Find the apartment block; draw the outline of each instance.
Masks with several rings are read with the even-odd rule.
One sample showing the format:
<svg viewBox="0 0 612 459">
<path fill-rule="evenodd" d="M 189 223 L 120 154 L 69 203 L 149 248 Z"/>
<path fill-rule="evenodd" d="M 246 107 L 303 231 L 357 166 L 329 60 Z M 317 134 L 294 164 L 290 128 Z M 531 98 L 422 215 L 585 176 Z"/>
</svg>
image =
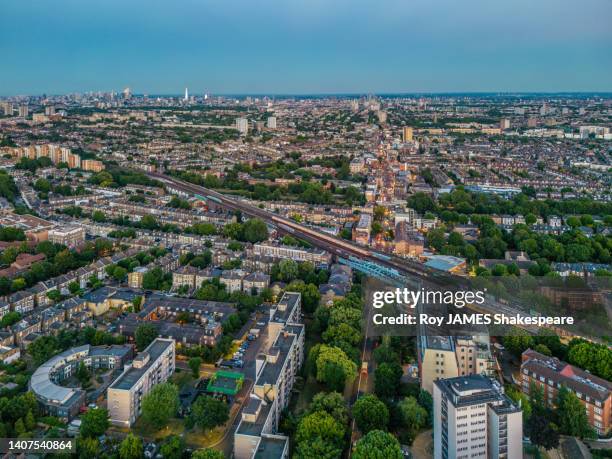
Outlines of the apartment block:
<svg viewBox="0 0 612 459">
<path fill-rule="evenodd" d="M 267 257 L 278 259 L 292 259 L 299 262 L 309 261 L 318 266 L 329 265 L 331 261 L 331 254 L 323 250 L 317 249 L 309 249 L 270 243 L 259 243 L 253 245 L 250 256 Z"/>
<path fill-rule="evenodd" d="M 503 459 L 519 459 L 523 458 L 522 431 L 522 411 L 504 393 L 503 388 L 497 381 L 481 375 L 471 375 L 435 381 L 433 388 L 434 410 L 434 459 L 464 459 L 477 457 Z"/>
<path fill-rule="evenodd" d="M 443 336 L 428 336 L 424 335 L 419 337 L 418 344 L 418 359 L 421 388 L 432 393 L 435 380 L 462 376 L 482 374 L 489 375 L 493 374 L 494 363 L 490 352 L 488 336 L 463 337 Z"/>
<path fill-rule="evenodd" d="M 234 458 L 239 459 L 249 459 L 257 457 L 272 457 L 282 459 L 287 458 L 289 453 L 289 438 L 279 433 L 278 428 L 282 410 L 287 407 L 296 376 L 303 361 L 304 339 L 305 332 L 301 320 L 301 294 L 287 292 L 276 306 L 270 310 L 270 318 L 268 324 L 268 343 L 256 363 L 256 379 L 249 399 L 242 410 L 239 424 L 234 435 Z"/>
<path fill-rule="evenodd" d="M 372 215 L 370 214 L 364 213 L 360 215 L 358 223 L 354 226 L 353 231 L 352 237 L 355 242 L 362 245 L 368 245 L 370 240 L 371 227 L 372 223 Z"/>
<path fill-rule="evenodd" d="M 175 341 L 171 339 L 156 338 L 145 350 L 136 356 L 131 366 L 127 366 L 122 374 L 108 389 L 107 393 L 109 417 L 112 424 L 129 428 L 141 414 L 141 405 L 143 397 L 147 395 L 155 385 L 166 382 L 174 372 L 175 366 Z"/>
<path fill-rule="evenodd" d="M 574 393 L 580 400 L 584 404 L 589 423 L 599 435 L 606 435 L 611 431 L 612 423 L 612 383 L 606 380 L 593 375 L 579 368 L 561 361 L 557 358 L 546 356 L 535 351 L 528 349 L 522 354 L 521 377 L 521 388 L 524 393 L 529 394 L 532 386 L 542 389 L 545 403 L 549 406 L 555 406 L 559 389 L 565 387 Z"/>
<path fill-rule="evenodd" d="M 74 225 L 65 225 L 67 226 L 58 227 L 53 229 L 48 232 L 49 241 L 55 243 L 62 244 L 68 247 L 74 247 L 79 245 L 85 241 L 85 231 L 82 227 Z"/>
</svg>

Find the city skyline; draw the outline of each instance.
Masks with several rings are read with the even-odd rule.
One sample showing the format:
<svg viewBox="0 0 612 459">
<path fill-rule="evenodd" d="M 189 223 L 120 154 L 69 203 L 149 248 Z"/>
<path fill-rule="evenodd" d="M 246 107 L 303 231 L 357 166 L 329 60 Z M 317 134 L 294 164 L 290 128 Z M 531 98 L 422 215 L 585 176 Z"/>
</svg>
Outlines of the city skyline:
<svg viewBox="0 0 612 459">
<path fill-rule="evenodd" d="M 187 1 L 174 5 L 159 3 L 151 6 L 140 1 L 123 4 L 113 1 L 98 6 L 65 0 L 53 4 L 5 2 L 0 20 L 0 49 L 9 67 L 0 77 L 0 92 L 3 96 L 119 90 L 129 85 L 137 93 L 155 94 L 180 93 L 187 86 L 191 94 L 295 94 L 513 92 L 611 92 L 612 59 L 606 51 L 612 43 L 612 32 L 607 24 L 612 5 L 605 0 L 590 0 L 578 10 L 571 1 L 528 3 L 522 0 L 511 5 L 493 5 L 480 0 L 471 0 L 458 5 L 446 0 L 430 3 L 419 1 L 410 3 L 388 0 L 374 6 L 363 2 L 291 2 L 284 4 L 269 0 L 256 5 L 242 2 L 232 5 Z"/>
</svg>

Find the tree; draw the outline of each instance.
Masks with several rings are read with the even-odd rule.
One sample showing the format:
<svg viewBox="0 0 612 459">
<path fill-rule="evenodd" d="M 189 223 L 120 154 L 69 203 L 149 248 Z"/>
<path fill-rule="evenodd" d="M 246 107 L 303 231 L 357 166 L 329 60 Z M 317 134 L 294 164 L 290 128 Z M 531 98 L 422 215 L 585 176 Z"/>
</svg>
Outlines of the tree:
<svg viewBox="0 0 612 459">
<path fill-rule="evenodd" d="M 142 416 L 145 422 L 153 426 L 158 429 L 165 425 L 170 419 L 176 415 L 179 407 L 179 392 L 176 385 L 169 383 L 162 383 L 154 386 L 152 390 L 142 399 Z"/>
<path fill-rule="evenodd" d="M 402 373 L 402 367 L 397 363 L 382 363 L 376 368 L 374 376 L 375 378 L 375 392 L 379 397 L 386 398 L 391 398 L 395 396 L 399 390 Z"/>
<path fill-rule="evenodd" d="M 27 348 L 27 352 L 33 359 L 35 364 L 38 366 L 50 359 L 54 355 L 61 351 L 56 337 L 52 335 L 47 336 L 42 336 L 34 340 Z"/>
<path fill-rule="evenodd" d="M 113 278 L 119 282 L 123 281 L 127 275 L 127 270 L 124 268 L 120 266 L 115 266 L 115 267 L 112 274 Z"/>
<path fill-rule="evenodd" d="M 360 310 L 342 303 L 336 302 L 330 309 L 329 322 L 329 326 L 335 326 L 344 323 L 349 325 L 356 329 L 361 329 L 362 312 Z"/>
<path fill-rule="evenodd" d="M 141 459 L 143 456 L 143 443 L 141 438 L 135 436 L 131 433 L 129 433 L 120 444 L 119 449 L 119 455 L 120 459 Z"/>
<path fill-rule="evenodd" d="M 566 224 L 572 228 L 576 228 L 580 226 L 581 226 L 581 222 L 580 218 L 573 216 L 566 218 Z"/>
<path fill-rule="evenodd" d="M 224 459 L 224 456 L 222 452 L 209 448 L 205 448 L 194 451 L 192 455 L 191 454 L 191 459 Z"/>
<path fill-rule="evenodd" d="M 321 437 L 314 437 L 316 438 L 304 440 L 297 444 L 293 457 L 296 459 L 338 459 L 342 453 L 342 448 L 332 443 L 324 441 Z"/>
<path fill-rule="evenodd" d="M 139 351 L 143 351 L 153 340 L 159 336 L 158 330 L 156 326 L 150 323 L 142 323 L 136 328 L 135 333 L 135 339 L 136 345 Z"/>
<path fill-rule="evenodd" d="M 79 459 L 89 459 L 99 457 L 100 449 L 100 444 L 97 438 L 83 437 L 79 437 L 77 440 L 77 452 Z"/>
<path fill-rule="evenodd" d="M 151 215 L 146 214 L 148 215 L 144 215 L 140 221 L 140 226 L 145 229 L 154 230 L 159 228 L 159 225 L 156 219 Z"/>
<path fill-rule="evenodd" d="M 24 423 L 22 418 L 20 418 L 15 422 L 14 427 L 14 431 L 17 437 L 23 437 L 26 433 L 27 431 Z"/>
<path fill-rule="evenodd" d="M 413 397 L 406 397 L 397 405 L 400 413 L 403 426 L 408 429 L 411 440 L 413 439 L 417 432 L 428 424 L 428 413 L 425 408 L 419 405 L 418 401 Z"/>
<path fill-rule="evenodd" d="M 517 328 L 513 328 L 508 335 L 503 338 L 503 343 L 509 352 L 513 354 L 518 357 L 527 349 L 533 347 L 534 344 L 533 337 L 523 330 Z"/>
<path fill-rule="evenodd" d="M 160 451 L 164 459 L 182 459 L 185 446 L 185 444 L 181 436 L 176 435 L 170 435 L 161 446 Z"/>
<path fill-rule="evenodd" d="M 595 434 L 590 426 L 584 406 L 578 397 L 572 392 L 565 387 L 561 387 L 558 393 L 557 410 L 557 415 L 560 422 L 559 428 L 563 434 L 583 438 L 592 438 Z"/>
<path fill-rule="evenodd" d="M 77 379 L 78 379 L 81 384 L 81 385 L 85 385 L 89 381 L 91 377 L 90 373 L 85 364 L 82 360 L 78 366 L 76 374 Z"/>
<path fill-rule="evenodd" d="M 76 295 L 79 291 L 80 289 L 80 285 L 78 282 L 74 281 L 70 283 L 68 287 L 70 292 L 72 295 Z"/>
<path fill-rule="evenodd" d="M 194 357 L 190 359 L 188 363 L 193 375 L 195 378 L 199 378 L 200 374 L 200 368 L 202 361 L 203 360 L 199 357 Z"/>
<path fill-rule="evenodd" d="M 309 413 L 313 413 L 319 411 L 323 411 L 331 415 L 335 419 L 345 426 L 348 422 L 348 411 L 346 403 L 343 396 L 337 392 L 332 392 L 326 393 L 322 392 L 315 395 L 309 407 Z"/>
<path fill-rule="evenodd" d="M 409 207 L 415 209 L 419 213 L 423 214 L 428 211 L 434 211 L 437 206 L 433 199 L 429 194 L 422 192 L 418 192 L 409 197 L 407 203 Z"/>
<path fill-rule="evenodd" d="M 547 356 L 552 356 L 552 352 L 551 351 L 546 345 L 542 344 L 537 344 L 534 348 L 535 351 Z"/>
<path fill-rule="evenodd" d="M 375 362 L 379 365 L 383 363 L 400 363 L 400 357 L 390 345 L 384 343 L 378 347 L 374 350 L 373 355 Z"/>
<path fill-rule="evenodd" d="M 318 289 L 316 285 L 311 283 L 306 284 L 301 280 L 295 280 L 286 287 L 286 291 L 291 292 L 297 292 L 301 293 L 302 297 L 302 304 L 305 312 L 309 313 L 314 311 L 318 305 L 320 300 L 321 296 Z"/>
<path fill-rule="evenodd" d="M 94 408 L 89 410 L 81 416 L 81 421 L 80 432 L 82 437 L 91 437 L 96 438 L 105 433 L 109 426 L 108 410 L 100 408 Z"/>
<path fill-rule="evenodd" d="M 29 410 L 24 420 L 24 422 L 25 426 L 28 431 L 32 431 L 36 426 L 36 421 L 33 414 L 31 410 Z"/>
<path fill-rule="evenodd" d="M 371 431 L 377 429 L 386 429 L 389 419 L 389 412 L 385 404 L 374 395 L 368 394 L 359 398 L 355 403 L 353 407 L 353 417 L 358 427 L 362 433 L 366 434 Z"/>
<path fill-rule="evenodd" d="M 319 450 L 323 449 L 329 452 L 326 457 L 339 457 L 342 450 L 342 444 L 347 428 L 326 412 L 318 411 L 303 417 L 298 426 L 296 434 L 296 438 L 298 457 L 314 457 L 306 451 L 316 444 Z M 335 456 L 328 454 L 335 451 Z"/>
<path fill-rule="evenodd" d="M 298 272 L 299 270 L 297 262 L 291 259 L 284 259 L 279 262 L 278 267 L 278 278 L 283 281 L 288 282 L 292 281 L 298 277 Z"/>
<path fill-rule="evenodd" d="M 50 183 L 47 179 L 41 178 L 35 182 L 34 187 L 35 190 L 44 193 L 48 193 L 51 189 L 51 185 Z"/>
<path fill-rule="evenodd" d="M 556 424 L 550 422 L 548 418 L 540 414 L 534 414 L 528 420 L 525 427 L 525 433 L 534 445 L 543 447 L 548 450 L 553 448 L 557 448 L 559 444 L 559 430 Z"/>
<path fill-rule="evenodd" d="M 0 327 L 3 328 L 8 327 L 13 325 L 21 320 L 21 315 L 22 314 L 17 311 L 10 311 L 3 316 L 1 321 L 0 322 Z"/>
<path fill-rule="evenodd" d="M 156 267 L 146 272 L 143 276 L 143 284 L 142 282 L 143 289 L 152 290 L 160 290 L 164 279 L 164 274 L 160 267 Z"/>
<path fill-rule="evenodd" d="M 322 337 L 324 341 L 333 345 L 338 345 L 335 343 L 343 342 L 353 346 L 358 345 L 361 341 L 361 334 L 351 326 L 345 323 L 331 326 L 323 333 Z"/>
<path fill-rule="evenodd" d="M 268 239 L 269 235 L 267 226 L 263 220 L 255 218 L 249 220 L 242 225 L 242 237 L 240 240 L 247 242 L 255 243 L 263 241 Z"/>
<path fill-rule="evenodd" d="M 203 395 L 198 397 L 191 409 L 191 414 L 189 415 L 187 424 L 192 427 L 196 426 L 204 430 L 208 430 L 223 424 L 229 419 L 229 409 L 227 403 L 209 396 Z"/>
<path fill-rule="evenodd" d="M 399 443 L 395 437 L 388 433 L 381 430 L 373 430 L 359 440 L 355 446 L 352 456 L 355 459 L 403 459 L 403 454 Z"/>
<path fill-rule="evenodd" d="M 356 373 L 356 364 L 348 358 L 344 351 L 337 347 L 324 345 L 321 345 L 318 350 L 318 354 L 316 360 L 316 376 L 318 381 L 323 382 L 332 390 L 342 392 L 347 381 L 353 379 Z"/>
<path fill-rule="evenodd" d="M 92 220 L 99 223 L 101 222 L 105 222 L 106 220 L 106 215 L 101 211 L 97 210 L 92 213 Z"/>
</svg>

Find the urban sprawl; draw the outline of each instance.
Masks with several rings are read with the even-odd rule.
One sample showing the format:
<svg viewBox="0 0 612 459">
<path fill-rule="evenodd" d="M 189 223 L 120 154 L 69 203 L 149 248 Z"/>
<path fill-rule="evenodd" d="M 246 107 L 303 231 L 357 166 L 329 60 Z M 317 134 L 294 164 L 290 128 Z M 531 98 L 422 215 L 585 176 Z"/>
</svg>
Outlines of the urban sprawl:
<svg viewBox="0 0 612 459">
<path fill-rule="evenodd" d="M 612 428 L 612 352 L 610 345 L 612 253 L 612 98 L 585 94 L 432 95 L 291 97 L 193 95 L 161 96 L 134 94 L 128 87 L 120 92 L 0 98 L 0 438 L 75 438 L 76 457 L 141 458 L 437 458 L 609 457 Z M 415 336 L 370 336 L 364 313 L 367 284 L 373 279 L 389 287 L 387 293 L 456 285 L 451 297 L 468 284 L 481 295 L 454 313 L 502 314 L 512 318 L 501 331 L 492 326 L 480 334 L 458 335 L 422 324 Z M 401 311 L 406 316 L 420 313 L 419 299 Z M 572 321 L 548 322 L 548 316 L 572 317 Z"/>
</svg>

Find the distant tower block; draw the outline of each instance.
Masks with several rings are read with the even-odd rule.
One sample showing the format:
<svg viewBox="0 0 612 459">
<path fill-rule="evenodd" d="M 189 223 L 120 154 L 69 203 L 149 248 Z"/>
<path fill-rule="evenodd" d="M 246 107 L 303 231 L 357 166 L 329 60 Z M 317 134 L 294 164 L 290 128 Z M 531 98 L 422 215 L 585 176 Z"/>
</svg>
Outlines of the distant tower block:
<svg viewBox="0 0 612 459">
<path fill-rule="evenodd" d="M 189 100 L 189 97 L 188 88 L 185 88 L 185 91 L 184 100 L 187 101 Z"/>
<path fill-rule="evenodd" d="M 276 129 L 277 127 L 277 118 L 272 116 L 267 118 L 267 127 L 270 129 Z"/>
<path fill-rule="evenodd" d="M 405 142 L 409 142 L 413 141 L 413 131 L 412 127 L 404 127 L 403 130 L 403 141 Z"/>
</svg>

